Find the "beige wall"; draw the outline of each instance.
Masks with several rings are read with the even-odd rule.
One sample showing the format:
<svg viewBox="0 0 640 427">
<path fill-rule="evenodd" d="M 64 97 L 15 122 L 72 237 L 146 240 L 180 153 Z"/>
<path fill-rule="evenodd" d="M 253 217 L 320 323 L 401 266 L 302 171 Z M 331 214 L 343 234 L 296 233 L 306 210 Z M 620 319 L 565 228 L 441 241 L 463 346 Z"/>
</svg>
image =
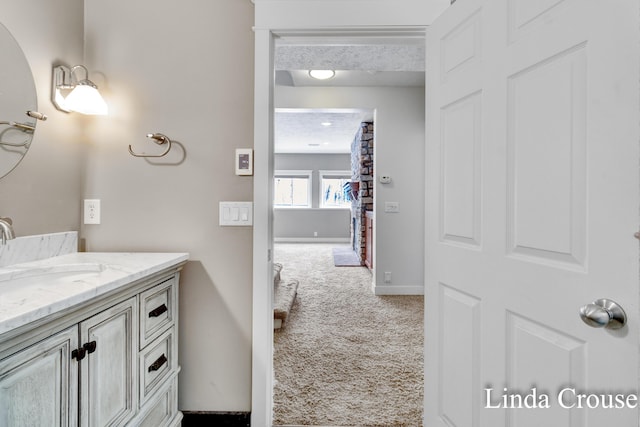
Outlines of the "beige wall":
<svg viewBox="0 0 640 427">
<path fill-rule="evenodd" d="M 218 227 L 218 202 L 222 200 L 252 200 L 253 178 L 234 175 L 234 148 L 253 146 L 253 5 L 247 0 L 185 0 L 180 2 L 69 0 L 28 1 L 0 0 L 1 20 L 21 44 L 32 67 L 38 91 L 39 108 L 51 118 L 38 126 L 33 146 L 20 166 L 0 182 L 0 215 L 13 217 L 17 234 L 22 235 L 79 229 L 88 251 L 189 251 L 192 259 L 184 270 L 181 292 L 180 341 L 180 408 L 184 410 L 230 411 L 250 411 L 251 392 L 252 228 Z M 52 63 L 61 62 L 71 65 L 83 62 L 83 40 L 86 65 L 110 105 L 109 117 L 86 117 L 55 111 L 49 100 Z M 126 145 L 131 144 L 140 151 L 155 148 L 144 134 L 161 131 L 183 145 L 187 156 L 180 165 L 155 165 L 129 155 Z M 80 225 L 81 201 L 84 197 L 102 199 L 102 225 Z M 181 152 L 179 145 L 166 160 L 177 162 Z"/>
<path fill-rule="evenodd" d="M 224 200 L 251 201 L 253 188 L 252 177 L 235 176 L 234 161 L 235 148 L 253 146 L 253 6 L 249 1 L 227 0 L 186 0 L 179 2 L 158 2 L 154 0 L 85 0 L 85 47 L 88 66 L 104 77 L 102 84 L 110 110 L 110 116 L 93 120 L 88 131 L 91 141 L 83 197 L 102 199 L 102 225 L 83 226 L 81 235 L 90 251 L 189 251 L 192 260 L 184 270 L 181 290 L 179 407 L 184 410 L 249 411 L 251 383 L 252 229 L 248 227 L 218 227 L 218 202 Z M 144 136 L 151 132 L 161 132 L 181 143 L 186 154 L 181 164 L 157 165 L 129 155 L 127 147 L 130 143 L 138 151 L 158 149 Z M 178 146 L 169 156 L 156 162 L 178 162 L 182 151 Z"/>
<path fill-rule="evenodd" d="M 49 120 L 39 123 L 30 149 L 24 159 L 12 173 L 0 180 L 0 216 L 13 217 L 16 234 L 20 236 L 60 231 L 77 230 L 79 225 L 79 200 L 83 183 L 82 176 L 87 142 L 83 135 L 81 118 L 56 111 L 50 101 L 52 63 L 60 61 L 75 64 L 82 59 L 83 9 L 81 0 L 61 0 L 40 2 L 28 1 L 0 0 L 0 23 L 7 27 L 21 46 L 31 67 L 37 90 L 39 110 L 49 116 Z"/>
</svg>

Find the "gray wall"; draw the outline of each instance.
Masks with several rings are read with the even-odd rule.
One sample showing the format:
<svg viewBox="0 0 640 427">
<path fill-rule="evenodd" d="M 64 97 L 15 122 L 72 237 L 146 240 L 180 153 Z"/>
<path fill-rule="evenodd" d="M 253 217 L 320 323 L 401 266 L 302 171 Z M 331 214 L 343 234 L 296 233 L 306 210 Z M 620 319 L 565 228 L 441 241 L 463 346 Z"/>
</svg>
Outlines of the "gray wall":
<svg viewBox="0 0 640 427">
<path fill-rule="evenodd" d="M 274 97 L 276 108 L 355 108 L 375 111 L 374 175 L 375 183 L 374 267 L 375 271 L 375 292 L 381 294 L 423 293 L 424 221 L 424 176 L 425 104 L 424 87 L 336 87 L 326 88 L 277 86 Z M 400 211 L 396 213 L 385 213 L 384 206 L 385 201 L 398 202 Z M 379 175 L 392 176 L 392 184 L 381 184 L 376 180 Z M 392 283 L 384 283 L 385 271 L 392 272 Z"/>
<path fill-rule="evenodd" d="M 313 241 L 334 240 L 350 241 L 350 211 L 346 209 L 319 209 L 319 170 L 339 170 L 350 171 L 350 154 L 275 154 L 274 159 L 275 170 L 312 170 L 312 209 L 274 208 L 274 240 L 279 241 Z"/>
</svg>

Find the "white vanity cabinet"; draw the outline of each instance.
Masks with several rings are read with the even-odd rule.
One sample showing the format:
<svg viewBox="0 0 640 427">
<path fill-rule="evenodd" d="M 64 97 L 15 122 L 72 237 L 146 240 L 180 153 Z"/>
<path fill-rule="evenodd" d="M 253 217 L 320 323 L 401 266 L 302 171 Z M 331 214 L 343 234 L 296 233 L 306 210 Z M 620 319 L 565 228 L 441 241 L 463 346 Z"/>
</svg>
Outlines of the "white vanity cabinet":
<svg viewBox="0 0 640 427">
<path fill-rule="evenodd" d="M 37 320 L 0 335 L 0 427 L 70 427 L 135 426 L 172 427 L 180 425 L 182 415 L 177 408 L 177 377 L 179 370 L 177 348 L 177 302 L 180 265 L 118 287 L 60 312 L 54 312 Z"/>
<path fill-rule="evenodd" d="M 81 346 L 84 351 L 84 358 L 77 362 L 80 368 L 80 410 L 79 425 L 83 427 L 114 426 L 125 425 L 137 411 L 137 386 L 136 339 L 138 318 L 136 297 L 132 297 L 80 323 Z"/>
<path fill-rule="evenodd" d="M 0 427 L 19 426 L 77 426 L 78 402 L 78 369 L 76 364 L 71 358 L 71 352 L 78 347 L 78 327 L 72 327 L 58 333 L 36 344 L 5 358 L 0 361 Z"/>
</svg>

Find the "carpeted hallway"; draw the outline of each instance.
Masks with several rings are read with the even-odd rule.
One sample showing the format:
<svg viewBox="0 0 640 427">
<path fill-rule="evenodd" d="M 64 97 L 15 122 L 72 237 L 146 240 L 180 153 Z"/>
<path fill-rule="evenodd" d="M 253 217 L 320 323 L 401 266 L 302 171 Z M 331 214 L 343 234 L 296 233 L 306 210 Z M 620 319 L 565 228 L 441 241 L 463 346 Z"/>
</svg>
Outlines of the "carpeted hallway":
<svg viewBox="0 0 640 427">
<path fill-rule="evenodd" d="M 335 267 L 332 254 L 335 244 L 276 244 L 274 261 L 283 264 L 282 280 L 297 279 L 299 283 L 297 297 L 283 327 L 274 332 L 274 425 L 331 426 L 422 426 L 423 392 L 423 296 L 374 296 L 371 290 L 372 275 L 366 267 Z"/>
</svg>

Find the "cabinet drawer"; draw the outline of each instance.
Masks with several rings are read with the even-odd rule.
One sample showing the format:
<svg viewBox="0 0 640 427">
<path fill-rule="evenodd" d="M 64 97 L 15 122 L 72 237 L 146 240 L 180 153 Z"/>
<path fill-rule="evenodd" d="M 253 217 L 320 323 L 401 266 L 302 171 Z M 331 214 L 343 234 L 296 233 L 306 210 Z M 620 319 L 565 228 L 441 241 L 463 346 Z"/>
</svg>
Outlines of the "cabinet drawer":
<svg viewBox="0 0 640 427">
<path fill-rule="evenodd" d="M 139 359 L 140 379 L 140 401 L 143 402 L 165 381 L 167 377 L 177 370 L 177 343 L 175 339 L 174 328 L 172 327 L 140 353 Z"/>
<path fill-rule="evenodd" d="M 175 278 L 173 277 L 140 294 L 140 349 L 144 348 L 148 343 L 152 341 L 174 323 L 176 310 L 176 293 Z"/>
<path fill-rule="evenodd" d="M 168 426 L 175 416 L 177 412 L 177 376 L 175 376 L 169 383 L 169 388 L 166 387 L 157 394 L 150 398 L 150 399 L 141 410 L 141 416 L 136 424 L 139 427 L 159 427 Z"/>
</svg>

